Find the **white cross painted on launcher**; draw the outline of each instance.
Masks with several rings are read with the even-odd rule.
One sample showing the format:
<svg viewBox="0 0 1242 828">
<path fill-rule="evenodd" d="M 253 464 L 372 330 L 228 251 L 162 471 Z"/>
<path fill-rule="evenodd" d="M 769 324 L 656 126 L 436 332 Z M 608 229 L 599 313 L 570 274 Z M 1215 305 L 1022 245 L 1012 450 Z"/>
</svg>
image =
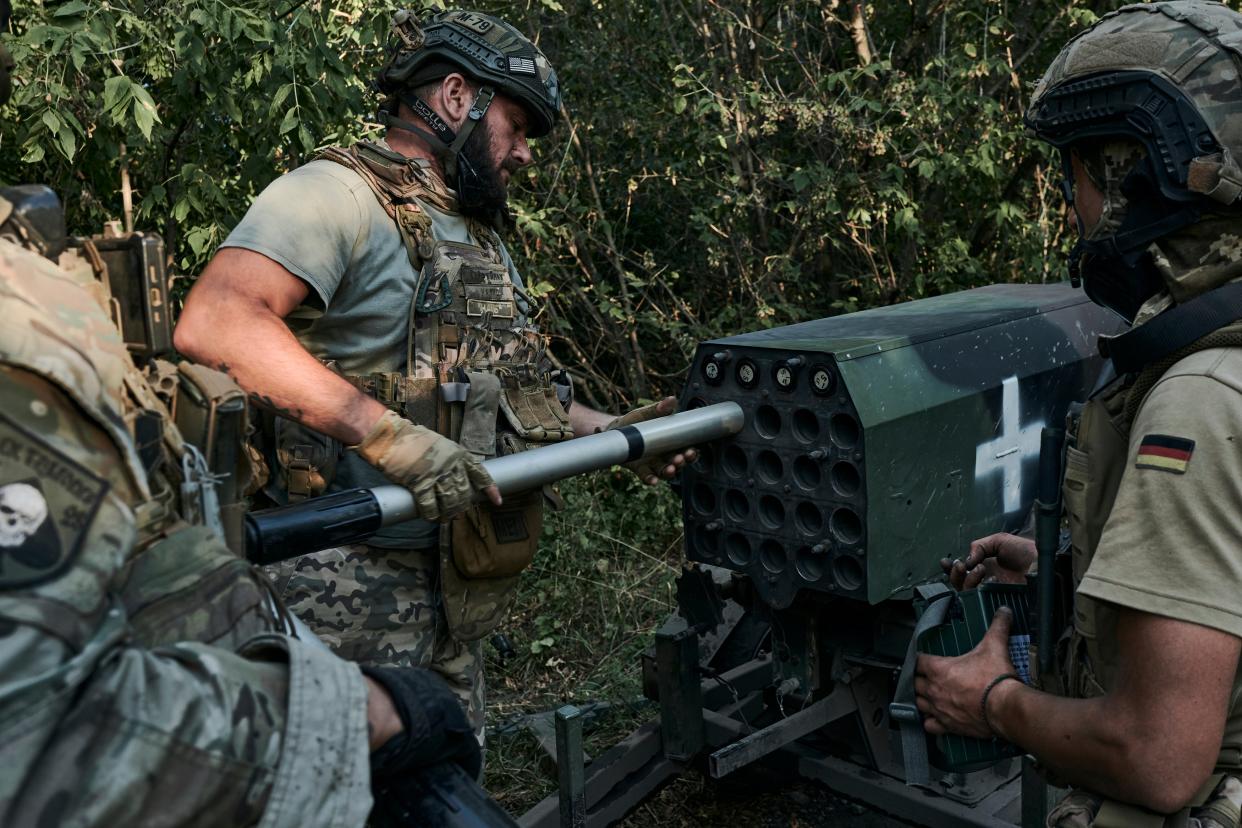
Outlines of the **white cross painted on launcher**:
<svg viewBox="0 0 1242 828">
<path fill-rule="evenodd" d="M 1003 507 L 1006 514 L 1017 511 L 1021 506 L 1022 464 L 1028 457 L 1038 456 L 1043 425 L 1042 420 L 1021 427 L 1021 407 L 1018 378 L 1014 376 L 1003 380 L 1000 432 L 995 439 L 976 447 L 975 479 L 977 483 L 984 477 L 999 473 L 1001 477 Z"/>
</svg>

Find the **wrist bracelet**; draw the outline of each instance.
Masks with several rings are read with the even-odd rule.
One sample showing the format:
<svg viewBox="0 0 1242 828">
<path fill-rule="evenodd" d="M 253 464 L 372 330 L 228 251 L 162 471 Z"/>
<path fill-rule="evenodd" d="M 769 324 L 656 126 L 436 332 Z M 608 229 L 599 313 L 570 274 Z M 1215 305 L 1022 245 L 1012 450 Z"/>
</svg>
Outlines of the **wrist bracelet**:
<svg viewBox="0 0 1242 828">
<path fill-rule="evenodd" d="M 1014 673 L 1005 673 L 997 676 L 990 681 L 983 691 L 980 702 L 980 707 L 983 721 L 987 729 L 995 739 L 998 735 L 991 724 L 988 715 L 987 704 L 989 696 L 993 689 L 1006 680 L 1012 679 L 1024 684 L 1020 676 Z"/>
</svg>

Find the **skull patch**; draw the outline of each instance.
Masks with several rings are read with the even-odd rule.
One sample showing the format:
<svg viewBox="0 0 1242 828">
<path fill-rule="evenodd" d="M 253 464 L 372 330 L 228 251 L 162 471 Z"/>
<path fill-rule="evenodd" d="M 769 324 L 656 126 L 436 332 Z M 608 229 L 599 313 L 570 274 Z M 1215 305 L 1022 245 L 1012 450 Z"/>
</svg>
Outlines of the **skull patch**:
<svg viewBox="0 0 1242 828">
<path fill-rule="evenodd" d="M 68 569 L 89 541 L 99 508 L 109 487 L 108 482 L 61 449 L 57 440 L 51 440 L 0 413 L 0 590 L 28 587 L 57 577 Z M 51 426 L 56 421 L 44 417 Z M 31 425 L 44 425 L 41 420 Z"/>
<path fill-rule="evenodd" d="M 48 504 L 42 493 L 35 487 L 26 483 L 11 483 L 0 487 L 0 548 L 21 546 L 34 534 L 48 517 Z"/>
</svg>

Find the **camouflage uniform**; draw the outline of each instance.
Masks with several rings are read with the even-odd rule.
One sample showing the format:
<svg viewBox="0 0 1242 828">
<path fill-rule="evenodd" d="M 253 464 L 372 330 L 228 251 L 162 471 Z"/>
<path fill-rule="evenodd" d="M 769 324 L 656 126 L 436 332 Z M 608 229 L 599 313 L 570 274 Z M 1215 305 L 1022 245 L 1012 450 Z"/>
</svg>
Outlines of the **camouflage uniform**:
<svg viewBox="0 0 1242 828">
<path fill-rule="evenodd" d="M 481 641 L 462 641 L 449 631 L 438 584 L 438 554 L 436 549 L 395 550 L 355 544 L 307 555 L 267 568 L 286 606 L 312 628 L 315 633 L 341 657 L 355 662 L 427 668 L 439 674 L 463 703 L 472 727 L 481 737 L 484 726 L 484 683 Z"/>
<path fill-rule="evenodd" d="M 6 240 L 0 242 L 0 449 L 0 763 L 0 823 L 8 825 L 362 825 L 370 808 L 365 685 L 356 667 L 308 645 L 267 631 L 275 627 L 265 583 L 206 529 L 178 519 L 175 488 L 130 434 L 137 411 L 158 412 L 160 403 L 137 371 L 90 284 Z M 163 448 L 175 448 L 179 435 L 168 425 Z"/>
</svg>

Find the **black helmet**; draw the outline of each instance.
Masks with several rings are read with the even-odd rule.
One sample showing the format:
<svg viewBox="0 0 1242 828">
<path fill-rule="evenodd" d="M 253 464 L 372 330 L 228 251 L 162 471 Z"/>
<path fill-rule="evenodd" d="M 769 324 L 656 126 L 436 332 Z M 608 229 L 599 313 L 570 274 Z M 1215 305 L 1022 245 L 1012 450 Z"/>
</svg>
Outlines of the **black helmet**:
<svg viewBox="0 0 1242 828">
<path fill-rule="evenodd" d="M 401 40 L 398 50 L 379 74 L 377 85 L 382 93 L 395 94 L 443 77 L 451 71 L 457 71 L 518 101 L 528 112 L 531 119 L 527 133 L 529 137 L 539 137 L 548 133 L 557 121 L 562 102 L 556 73 L 542 52 L 524 35 L 505 21 L 479 12 L 456 10 L 437 13 L 420 29 L 411 11 L 403 10 L 395 13 L 393 25 Z"/>
</svg>

